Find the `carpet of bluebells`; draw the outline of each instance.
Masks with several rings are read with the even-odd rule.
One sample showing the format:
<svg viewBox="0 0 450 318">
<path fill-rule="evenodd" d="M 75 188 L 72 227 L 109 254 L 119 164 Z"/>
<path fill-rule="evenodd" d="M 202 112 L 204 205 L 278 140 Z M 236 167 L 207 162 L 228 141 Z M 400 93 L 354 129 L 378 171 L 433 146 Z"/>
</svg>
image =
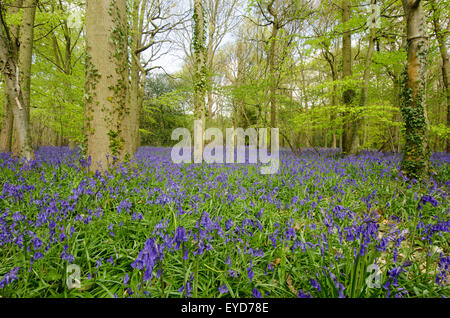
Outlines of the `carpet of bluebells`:
<svg viewBox="0 0 450 318">
<path fill-rule="evenodd" d="M 78 151 L 67 148 L 42 147 L 36 150 L 36 160 L 24 162 L 6 153 L 0 154 L 0 297 L 248 297 L 450 297 L 450 252 L 449 248 L 450 206 L 450 154 L 437 153 L 432 156 L 434 176 L 425 183 L 406 179 L 399 170 L 400 155 L 370 152 L 344 158 L 331 150 L 304 150 L 299 157 L 282 150 L 279 174 L 261 175 L 257 164 L 175 164 L 170 160 L 170 148 L 140 148 L 134 161 L 111 168 L 108 172 L 89 173 L 88 163 Z M 66 282 L 74 277 L 68 265 L 79 265 L 80 287 L 69 289 Z"/>
</svg>

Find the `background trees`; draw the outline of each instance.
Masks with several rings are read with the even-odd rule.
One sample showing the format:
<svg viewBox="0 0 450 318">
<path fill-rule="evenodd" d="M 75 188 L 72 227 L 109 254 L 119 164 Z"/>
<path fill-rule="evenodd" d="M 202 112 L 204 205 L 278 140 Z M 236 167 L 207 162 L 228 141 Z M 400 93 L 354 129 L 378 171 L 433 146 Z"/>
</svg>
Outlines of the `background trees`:
<svg viewBox="0 0 450 318">
<path fill-rule="evenodd" d="M 2 111 L 1 148 L 31 158 L 32 148 L 41 145 L 80 145 L 95 160 L 108 154 L 122 159 L 133 155 L 140 143 L 170 146 L 173 141 L 166 135 L 176 125 L 191 127 L 195 117 L 203 121 L 203 127 L 280 127 L 282 145 L 295 151 L 303 147 L 320 147 L 341 148 L 344 154 L 354 154 L 365 149 L 405 152 L 404 168 L 408 170 L 417 162 L 414 172 L 425 170 L 429 151 L 449 151 L 449 131 L 448 53 L 446 43 L 448 32 L 448 1 L 400 1 L 350 0 L 328 1 L 232 0 L 201 0 L 179 2 L 170 0 L 115 0 L 98 2 L 71 0 L 1 0 L 1 14 Z M 181 53 L 182 65 L 178 72 L 166 75 L 164 68 L 174 53 Z M 375 28 L 368 21 L 373 3 L 380 8 L 379 26 Z M 420 119 L 422 129 L 410 123 Z M 96 23 L 101 15 L 108 23 Z M 405 78 L 402 74 L 406 68 L 410 71 Z M 406 98 L 410 89 L 413 99 Z M 415 17 L 420 10 L 422 19 Z"/>
</svg>

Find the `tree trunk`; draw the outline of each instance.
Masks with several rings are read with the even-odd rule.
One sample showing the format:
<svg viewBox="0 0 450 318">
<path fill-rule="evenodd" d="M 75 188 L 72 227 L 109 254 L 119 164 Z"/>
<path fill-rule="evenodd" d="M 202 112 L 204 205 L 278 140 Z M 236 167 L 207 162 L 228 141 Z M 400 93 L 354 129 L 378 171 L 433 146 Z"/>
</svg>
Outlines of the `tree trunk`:
<svg viewBox="0 0 450 318">
<path fill-rule="evenodd" d="M 449 64 L 449 60 L 447 52 L 446 39 L 446 33 L 441 30 L 441 26 L 439 22 L 440 15 L 437 7 L 436 6 L 435 0 L 430 0 L 431 6 L 432 7 L 434 32 L 438 42 L 442 60 L 442 69 L 443 89 L 447 104 L 447 127 L 450 127 L 450 91 L 448 78 Z M 450 136 L 447 136 L 446 145 L 446 151 L 450 154 Z"/>
<path fill-rule="evenodd" d="M 25 89 L 28 93 L 26 97 L 22 87 L 23 76 L 20 74 L 28 74 L 28 82 L 29 80 L 29 66 L 25 65 L 25 69 L 21 71 L 21 57 L 19 50 L 24 40 L 25 42 L 21 50 L 31 56 L 31 52 L 26 52 L 27 50 L 31 50 L 30 43 L 32 43 L 32 30 L 34 23 L 34 13 L 35 7 L 31 6 L 30 0 L 25 2 L 30 7 L 24 8 L 22 37 L 19 34 L 19 26 L 12 26 L 8 27 L 3 16 L 5 9 L 0 3 L 1 24 L 0 37 L 0 66 L 5 76 L 5 101 L 10 105 L 5 107 L 8 112 L 8 106 L 13 114 L 13 125 L 17 133 L 17 139 L 19 148 L 18 155 L 29 160 L 34 157 L 29 130 L 29 83 L 25 82 Z M 17 12 L 23 5 L 23 1 L 17 1 L 9 9 L 9 13 Z M 8 134 L 13 132 L 10 128 L 6 127 L 5 136 L 4 140 L 8 143 L 9 138 Z M 31 59 L 28 64 L 31 65 Z"/>
<path fill-rule="evenodd" d="M 12 103 L 10 102 L 7 94 L 5 94 L 4 99 L 4 110 L 2 128 L 0 135 L 0 152 L 10 152 L 12 144 L 13 122 L 14 119 L 12 111 Z"/>
<path fill-rule="evenodd" d="M 19 54 L 20 76 L 20 80 L 26 113 L 29 122 L 30 114 L 30 98 L 31 76 L 32 55 L 34 31 L 34 23 L 37 3 L 36 0 L 24 0 L 23 5 L 24 6 L 23 13 L 23 23 L 20 32 L 20 45 Z"/>
<path fill-rule="evenodd" d="M 398 73 L 396 73 L 398 72 L 394 73 L 393 83 L 394 93 L 394 107 L 398 107 L 400 110 L 401 98 L 401 89 L 402 91 L 401 84 L 401 79 Z M 395 149 L 396 153 L 401 151 L 401 138 L 400 127 L 396 126 L 395 125 L 394 130 Z M 398 123 L 402 121 L 400 112 L 395 112 L 392 119 L 393 121 Z"/>
<path fill-rule="evenodd" d="M 337 81 L 337 74 L 335 64 L 335 59 L 334 57 L 329 50 L 329 48 L 324 42 L 324 47 L 322 52 L 324 57 L 327 61 L 330 67 L 332 78 L 333 84 L 332 89 L 331 106 L 333 107 L 337 106 L 337 90 L 335 82 Z M 332 130 L 331 148 L 335 149 L 337 147 L 337 143 L 336 132 L 333 126 Z M 336 114 L 334 110 L 332 110 L 330 114 L 330 119 L 332 124 L 334 127 L 334 122 L 336 119 Z"/>
<path fill-rule="evenodd" d="M 27 118 L 27 122 L 30 123 L 30 99 L 31 77 L 32 53 L 33 47 L 34 27 L 34 23 L 37 3 L 36 0 L 23 0 L 23 22 L 20 28 L 19 37 L 20 46 L 19 49 L 19 67 L 20 73 L 19 79 L 24 101 L 24 107 Z M 12 149 L 14 154 L 19 155 L 21 147 L 19 140 L 18 134 L 16 129 L 13 136 L 14 144 Z"/>
<path fill-rule="evenodd" d="M 343 34 L 342 54 L 343 58 L 343 79 L 349 79 L 352 74 L 352 57 L 351 36 L 351 32 L 349 27 L 347 26 Z M 347 155 L 351 153 L 352 140 L 353 134 L 353 117 L 347 110 L 344 114 L 345 120 L 343 129 L 342 148 L 343 155 Z M 355 93 L 353 89 L 349 88 L 344 91 L 343 96 L 343 101 L 346 107 L 350 107 L 352 106 Z M 350 19 L 350 11 L 351 9 L 349 0 L 344 0 L 342 5 L 343 9 L 342 19 L 342 23 L 347 23 Z"/>
<path fill-rule="evenodd" d="M 269 4 L 269 12 L 273 15 L 273 20 L 271 33 L 270 40 L 270 45 L 268 57 L 270 89 L 270 126 L 273 128 L 277 128 L 278 122 L 278 114 L 277 95 L 276 97 L 278 86 L 279 76 L 278 53 L 277 46 L 278 40 L 277 38 L 280 27 L 277 13 Z M 275 0 L 275 5 L 278 8 L 277 0 Z M 272 1 L 272 6 L 274 3 L 274 1 Z"/>
<path fill-rule="evenodd" d="M 198 163 L 202 162 L 203 150 L 204 147 L 203 134 L 205 126 L 205 117 L 206 113 L 205 104 L 206 86 L 207 82 L 206 65 L 205 30 L 204 10 L 202 0 L 194 0 L 194 31 L 193 40 L 194 62 L 194 117 L 201 124 L 194 129 L 194 162 Z"/>
<path fill-rule="evenodd" d="M 91 171 L 108 169 L 108 163 L 112 163 L 114 156 L 119 160 L 124 160 L 127 156 L 125 144 L 130 142 L 128 138 L 130 128 L 128 123 L 129 109 L 128 105 L 129 99 L 127 48 L 126 0 L 88 0 L 86 10 L 86 39 L 87 43 L 86 78 L 86 93 L 87 97 L 86 104 L 85 130 L 87 141 L 87 154 L 92 159 Z"/>
<path fill-rule="evenodd" d="M 403 0 L 403 5 L 407 22 L 407 48 L 408 54 L 407 67 L 405 71 L 402 96 L 401 110 L 405 126 L 405 146 L 403 150 L 403 160 L 401 164 L 402 170 L 409 178 L 421 179 L 428 174 L 430 166 L 430 156 L 428 136 L 429 132 L 428 121 L 426 111 L 425 89 L 426 77 L 427 44 L 424 34 L 423 9 L 421 0 Z"/>
<path fill-rule="evenodd" d="M 372 56 L 374 51 L 375 37 L 376 31 L 375 27 L 370 29 L 368 51 L 366 56 L 363 77 L 363 83 L 361 89 L 361 93 L 359 106 L 361 112 L 366 105 L 368 94 L 368 85 L 370 73 L 370 68 L 372 60 Z M 357 117 L 354 122 L 352 132 L 352 142 L 350 152 L 352 154 L 358 153 L 359 149 L 359 131 L 361 127 L 362 122 L 361 118 Z"/>
<path fill-rule="evenodd" d="M 6 93 L 6 89 L 5 87 L 4 102 L 4 115 L 1 134 L 0 135 L 0 147 L 2 151 L 12 151 L 13 149 L 12 145 L 13 139 L 14 130 L 13 101 L 11 101 Z M 22 5 L 23 0 L 17 0 L 12 6 L 6 7 L 6 15 L 12 15 L 17 14 L 19 10 Z M 15 39 L 19 37 L 19 25 L 10 25 L 9 28 L 9 34 Z M 17 42 L 11 41 L 11 47 L 12 51 L 17 53 L 19 51 L 19 47 L 17 46 Z M 15 147 L 18 149 L 20 147 Z M 6 76 L 5 79 L 6 82 Z"/>
<path fill-rule="evenodd" d="M 131 30 L 132 42 L 132 54 L 134 55 L 131 61 L 131 76 L 130 99 L 130 114 L 129 118 L 130 130 L 130 136 L 131 142 L 128 148 L 129 152 L 134 154 L 136 152 L 140 142 L 140 136 L 139 132 L 140 122 L 140 116 L 142 109 L 143 96 L 141 94 L 145 87 L 146 73 L 142 68 L 140 59 L 141 53 L 136 53 L 142 46 L 143 27 L 145 12 L 145 4 L 140 0 L 134 0 L 133 5 Z"/>
</svg>

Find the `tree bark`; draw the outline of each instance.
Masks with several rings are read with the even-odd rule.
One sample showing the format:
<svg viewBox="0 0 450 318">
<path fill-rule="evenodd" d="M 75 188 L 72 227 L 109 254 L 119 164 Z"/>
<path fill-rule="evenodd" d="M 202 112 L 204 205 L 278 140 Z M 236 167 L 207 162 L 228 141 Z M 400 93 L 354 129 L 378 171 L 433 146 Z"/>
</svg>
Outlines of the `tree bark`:
<svg viewBox="0 0 450 318">
<path fill-rule="evenodd" d="M 27 117 L 27 122 L 30 123 L 30 102 L 31 74 L 33 44 L 34 30 L 34 24 L 37 1 L 35 0 L 23 0 L 23 22 L 20 28 L 19 37 L 20 46 L 19 51 L 19 71 L 20 69 L 19 79 L 23 96 L 25 113 Z M 19 155 L 21 147 L 17 131 L 15 131 L 13 137 L 14 135 L 13 154 Z"/>
<path fill-rule="evenodd" d="M 86 90 L 85 129 L 87 145 L 87 155 L 91 157 L 92 163 L 90 167 L 91 171 L 108 169 L 108 163 L 113 163 L 113 157 L 123 160 L 132 155 L 126 151 L 125 144 L 130 142 L 128 138 L 129 132 L 129 88 L 127 50 L 127 27 L 126 0 L 88 0 L 86 10 L 86 33 L 87 49 L 86 72 Z"/>
<path fill-rule="evenodd" d="M 140 116 L 143 104 L 143 95 L 142 93 L 145 87 L 146 73 L 142 68 L 140 64 L 141 53 L 137 51 L 142 47 L 143 26 L 145 11 L 145 4 L 140 0 L 134 0 L 133 5 L 131 30 L 132 42 L 132 53 L 134 56 L 131 61 L 131 75 L 130 98 L 130 114 L 129 118 L 130 124 L 130 136 L 131 142 L 128 148 L 129 152 L 134 154 L 136 152 L 140 142 L 139 126 L 140 124 Z"/>
<path fill-rule="evenodd" d="M 19 26 L 8 26 L 3 16 L 5 9 L 0 3 L 1 26 L 0 35 L 0 67 L 3 71 L 5 78 L 5 99 L 9 106 L 13 115 L 13 124 L 17 133 L 17 139 L 19 148 L 18 155 L 28 160 L 34 157 L 29 130 L 29 81 L 31 62 L 32 39 L 34 22 L 35 3 L 32 1 L 25 1 L 26 6 L 23 16 L 22 34 L 19 33 Z M 18 0 L 10 10 L 15 11 L 22 7 L 23 2 Z M 12 130 L 4 132 L 7 134 L 12 132 Z M 11 138 L 6 135 L 5 140 Z M 19 48 L 21 48 L 22 54 L 20 53 Z M 22 86 L 25 85 L 25 90 Z M 21 69 L 22 65 L 24 69 Z"/>
<path fill-rule="evenodd" d="M 23 23 L 20 32 L 20 44 L 19 55 L 20 75 L 20 79 L 24 101 L 24 105 L 29 121 L 30 115 L 30 98 L 31 76 L 32 55 L 34 31 L 34 23 L 37 3 L 36 0 L 24 0 L 23 5 L 24 6 L 23 13 Z"/>
<path fill-rule="evenodd" d="M 0 152 L 10 152 L 12 144 L 13 124 L 14 119 L 12 111 L 12 103 L 10 102 L 7 94 L 5 94 L 4 99 L 4 114 L 1 133 L 0 134 Z"/>
<path fill-rule="evenodd" d="M 429 133 L 429 126 L 426 111 L 425 88 L 426 78 L 427 42 L 424 33 L 424 29 L 425 25 L 423 21 L 424 17 L 422 4 L 420 0 L 403 0 L 403 5 L 407 23 L 407 50 L 408 54 L 407 67 L 404 74 L 401 109 L 402 114 L 405 125 L 405 146 L 403 150 L 403 159 L 401 165 L 402 171 L 410 178 L 420 179 L 428 175 L 430 166 Z"/>
<path fill-rule="evenodd" d="M 204 147 L 203 134 L 205 126 L 206 114 L 206 106 L 205 102 L 207 81 L 206 66 L 205 28 L 204 9 L 202 0 L 194 0 L 194 33 L 193 38 L 194 60 L 194 118 L 200 121 L 202 127 L 196 127 L 199 129 L 194 129 L 194 142 L 198 142 L 194 148 L 194 162 L 198 163 L 202 162 L 203 150 Z"/>
</svg>

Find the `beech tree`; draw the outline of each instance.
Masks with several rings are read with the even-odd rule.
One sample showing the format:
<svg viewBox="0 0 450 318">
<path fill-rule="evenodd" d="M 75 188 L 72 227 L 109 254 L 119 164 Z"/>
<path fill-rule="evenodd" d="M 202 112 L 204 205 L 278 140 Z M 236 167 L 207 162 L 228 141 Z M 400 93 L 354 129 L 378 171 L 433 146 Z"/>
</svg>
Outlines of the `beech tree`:
<svg viewBox="0 0 450 318">
<path fill-rule="evenodd" d="M 86 4 L 86 90 L 85 129 L 87 145 L 87 154 L 92 159 L 91 170 L 106 169 L 116 156 L 119 161 L 132 157 L 132 153 L 126 152 L 125 144 L 130 143 L 129 108 L 129 85 L 126 0 L 88 0 Z"/>
<path fill-rule="evenodd" d="M 11 151 L 11 140 L 14 126 L 16 132 L 18 149 L 16 154 L 29 160 L 33 158 L 34 154 L 31 145 L 31 139 L 29 130 L 30 112 L 30 74 L 32 54 L 34 21 L 36 9 L 36 0 L 18 0 L 7 5 L 0 1 L 0 67 L 3 71 L 5 82 L 5 114 L 2 132 L 0 139 L 0 147 L 4 150 Z M 8 24 L 5 15 L 19 15 L 19 9 L 22 9 L 22 16 L 21 23 Z"/>
</svg>

